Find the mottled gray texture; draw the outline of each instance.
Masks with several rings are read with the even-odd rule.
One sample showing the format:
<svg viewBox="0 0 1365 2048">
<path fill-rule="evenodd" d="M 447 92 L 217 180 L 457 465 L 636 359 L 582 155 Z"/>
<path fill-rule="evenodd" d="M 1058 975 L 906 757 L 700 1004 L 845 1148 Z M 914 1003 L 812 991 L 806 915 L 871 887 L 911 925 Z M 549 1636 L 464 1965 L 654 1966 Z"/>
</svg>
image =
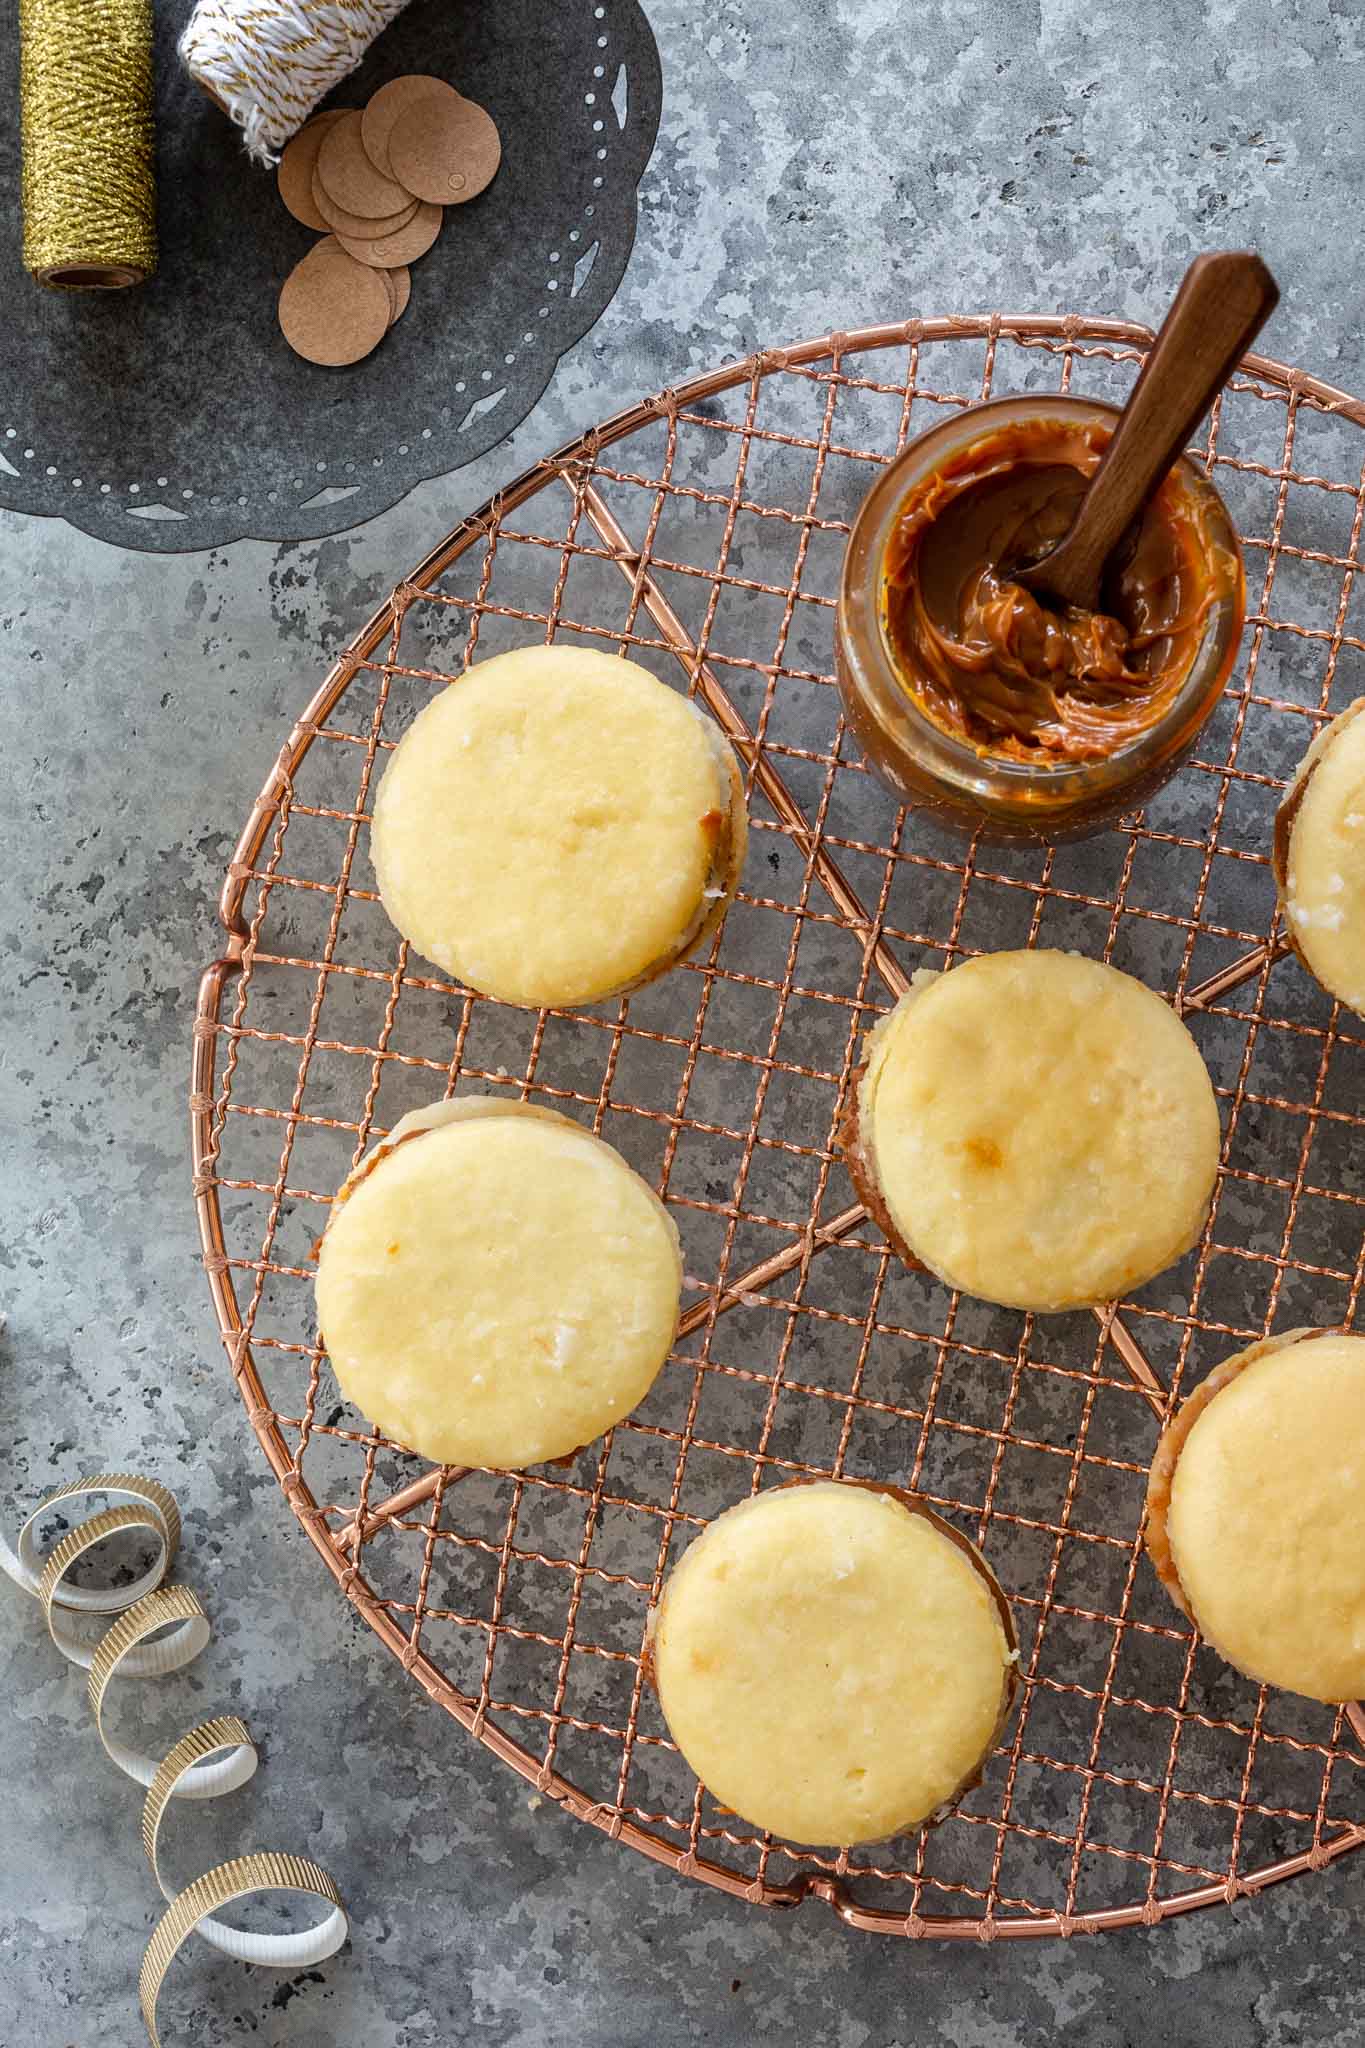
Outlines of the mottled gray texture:
<svg viewBox="0 0 1365 2048">
<path fill-rule="evenodd" d="M 640 237 L 622 292 L 512 443 L 354 535 L 306 548 L 252 546 L 186 559 L 141 560 L 42 523 L 5 518 L 0 752 L 7 774 L 1 1111 L 9 1135 L 0 1234 L 9 1325 L 0 1384 L 7 1515 L 96 1458 L 160 1472 L 186 1508 L 185 1575 L 204 1592 L 220 1636 L 188 1680 L 118 1708 L 155 1717 L 149 1742 L 205 1712 L 241 1707 L 267 1739 L 266 1769 L 218 1811 L 177 1814 L 167 1842 L 174 1877 L 249 1845 L 307 1846 L 334 1870 L 353 1909 L 355 1942 L 341 1959 L 296 1983 L 192 1953 L 165 2000 L 166 2040 L 449 2048 L 449 2044 L 747 2042 L 761 2033 L 851 2047 L 1134 2048 L 1149 2041 L 1345 2048 L 1365 2023 L 1358 1959 L 1365 1862 L 1153 1933 L 992 1950 L 908 1946 L 847 1935 L 816 1905 L 784 1917 L 722 1903 L 561 1818 L 427 1704 L 330 1589 L 252 1443 L 221 1362 L 197 1258 L 185 1162 L 184 1097 L 195 973 L 214 950 L 212 903 L 233 837 L 292 711 L 392 578 L 493 485 L 623 400 L 730 352 L 864 319 L 987 307 L 1155 314 L 1191 252 L 1210 243 L 1258 243 L 1286 288 L 1265 347 L 1356 390 L 1365 384 L 1357 226 L 1365 34 L 1349 5 L 1214 4 L 1197 24 L 1185 5 L 893 6 L 886 0 L 695 12 L 670 1 L 651 10 L 665 66 L 664 130 L 643 190 Z M 137 1797 L 100 1755 L 77 1682 L 46 1645 L 37 1613 L 0 1589 L 11 1617 L 4 1652 L 8 1856 L 0 1873 L 0 2039 L 45 2048 L 131 2048 L 140 2038 L 132 1984 L 155 1899 L 136 1841 Z"/>
</svg>

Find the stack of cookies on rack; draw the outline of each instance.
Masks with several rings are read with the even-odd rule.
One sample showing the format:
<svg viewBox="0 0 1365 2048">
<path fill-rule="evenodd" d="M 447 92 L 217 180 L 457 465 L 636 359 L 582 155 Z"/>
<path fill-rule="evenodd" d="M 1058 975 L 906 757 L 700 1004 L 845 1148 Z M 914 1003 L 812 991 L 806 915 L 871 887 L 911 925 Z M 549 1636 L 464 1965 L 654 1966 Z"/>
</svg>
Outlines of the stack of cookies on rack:
<svg viewBox="0 0 1365 2048">
<path fill-rule="evenodd" d="M 278 174 L 280 196 L 293 216 L 324 236 L 293 269 L 280 294 L 279 321 L 285 339 L 297 354 L 314 363 L 337 367 L 359 361 L 373 350 L 409 303 L 411 263 L 427 253 L 441 232 L 446 207 L 470 201 L 486 188 L 499 167 L 501 148 L 496 126 L 486 111 L 434 76 L 408 75 L 389 82 L 374 94 L 364 109 L 336 109 L 320 113 L 300 130 L 282 154 Z"/>
</svg>

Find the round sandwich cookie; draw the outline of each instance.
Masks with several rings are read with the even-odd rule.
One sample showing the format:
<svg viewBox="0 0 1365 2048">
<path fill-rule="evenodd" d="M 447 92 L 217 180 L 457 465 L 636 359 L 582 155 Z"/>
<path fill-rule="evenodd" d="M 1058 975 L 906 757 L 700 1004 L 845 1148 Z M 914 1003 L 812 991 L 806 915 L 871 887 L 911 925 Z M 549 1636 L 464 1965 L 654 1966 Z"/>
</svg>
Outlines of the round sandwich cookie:
<svg viewBox="0 0 1365 2048">
<path fill-rule="evenodd" d="M 871 1033 L 841 1129 L 841 1148 L 858 1193 L 895 1248 L 951 1286 L 995 1303 L 1040 1312 L 1060 1311 L 1124 1297 L 1183 1255 L 1196 1241 L 1208 1210 L 1219 1160 L 1220 1125 L 1212 1084 L 1193 1038 L 1171 1008 L 1137 979 L 1069 952 L 1007 951 L 973 959 L 940 975 L 918 974 L 910 991 Z"/>
<path fill-rule="evenodd" d="M 370 848 L 384 906 L 398 929 L 425 958 L 485 995 L 526 1007 L 584 1005 L 624 993 L 662 973 L 713 932 L 737 886 L 748 839 L 743 787 L 737 761 L 719 732 L 688 700 L 631 662 L 594 650 L 540 645 L 479 662 L 422 711 L 397 747 L 381 780 L 374 811 Z"/>
<path fill-rule="evenodd" d="M 1347 708 L 1318 735 L 1300 765 L 1277 814 L 1274 844 L 1274 869 L 1286 934 L 1301 962 L 1326 991 L 1359 1015 L 1365 1015 L 1365 715 L 1364 697 Z"/>
<path fill-rule="evenodd" d="M 1149 1478 L 1147 1544 L 1158 1577 L 1211 1646 L 1244 1676 L 1331 1704 L 1365 1697 L 1365 1337 L 1336 1330 L 1295 1330 L 1251 1346 L 1216 1368 L 1182 1406 L 1161 1439 Z"/>
<path fill-rule="evenodd" d="M 678 1318 L 683 1266 L 676 1227 L 655 1194 L 611 1147 L 556 1111 L 486 1098 L 463 1098 L 406 1115 L 350 1176 L 336 1196 L 318 1252 L 316 1295 L 320 1327 L 342 1393 L 385 1435 L 434 1462 L 516 1469 L 571 1455 L 637 1406 L 653 1383 L 672 1344 Z"/>
<path fill-rule="evenodd" d="M 913 1497 L 861 1482 L 816 1480 L 767 1491 L 721 1514 L 688 1549 L 666 1583 L 652 1626 L 648 1662 L 669 1731 L 685 1759 L 716 1800 L 756 1827 L 800 1843 L 845 1846 L 876 1841 L 925 1823 L 977 1781 L 1006 1720 L 1017 1677 L 1017 1645 L 1006 1599 L 980 1552 Z"/>
</svg>

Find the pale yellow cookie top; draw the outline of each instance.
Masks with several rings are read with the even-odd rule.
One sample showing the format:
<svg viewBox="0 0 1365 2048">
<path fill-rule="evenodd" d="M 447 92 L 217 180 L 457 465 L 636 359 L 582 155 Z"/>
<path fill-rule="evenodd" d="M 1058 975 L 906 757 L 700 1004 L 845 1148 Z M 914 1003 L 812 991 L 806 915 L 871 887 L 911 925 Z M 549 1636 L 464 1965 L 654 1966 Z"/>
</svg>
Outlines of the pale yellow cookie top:
<svg viewBox="0 0 1365 2048">
<path fill-rule="evenodd" d="M 1316 978 L 1353 1011 L 1365 1016 L 1365 715 L 1365 700 L 1358 700 L 1320 733 L 1298 774 L 1307 781 L 1290 834 L 1287 872 L 1282 893 L 1284 914 L 1296 945 Z"/>
<path fill-rule="evenodd" d="M 316 1286 L 319 1322 L 342 1394 L 385 1434 L 435 1462 L 519 1468 L 573 1453 L 628 1413 L 646 1394 L 670 1349 L 677 1322 L 682 1270 L 677 1230 L 656 1196 L 611 1147 L 557 1112 L 468 1097 L 402 1121 L 367 1172 L 368 1160 L 340 1191 L 319 1250 Z"/>
<path fill-rule="evenodd" d="M 970 960 L 940 976 L 923 976 L 871 1036 L 859 1101 L 861 1147 L 892 1219 L 911 1251 L 947 1283 L 988 1300 L 1040 1312 L 1120 1298 L 1165 1268 L 1193 1244 L 1207 1212 L 1219 1158 L 1220 1119 L 1206 1067 L 1189 1032 L 1166 1003 L 1136 979 L 1100 963 L 1061 951 L 1007 951 Z"/>
<path fill-rule="evenodd" d="M 1167 1532 L 1182 1591 L 1197 1626 L 1219 1653 L 1252 1678 L 1319 1699 L 1345 1702 L 1365 1695 L 1365 1337 L 1328 1332 L 1260 1353 L 1215 1394 L 1193 1425 L 1176 1461 L 1167 1511 Z"/>
<path fill-rule="evenodd" d="M 422 710 L 388 762 L 374 805 L 371 853 L 386 911 L 419 953 L 483 993 L 517 1004 L 569 1005 L 600 1000 L 671 964 L 721 913 L 744 858 L 745 820 L 738 766 L 720 734 L 684 697 L 632 662 L 589 649 L 541 645 L 479 662 Z"/>
<path fill-rule="evenodd" d="M 764 1493 L 724 1513 L 693 1543 L 667 1581 L 651 1643 L 655 1680 L 667 1725 L 683 1755 L 714 1797 L 753 1825 L 797 1842 L 844 1845 L 878 1840 L 922 1822 L 971 1782 L 997 1737 L 1012 1681 L 1015 1653 L 987 1574 L 943 1530 L 893 1497 L 851 1484 L 819 1482 Z"/>
</svg>

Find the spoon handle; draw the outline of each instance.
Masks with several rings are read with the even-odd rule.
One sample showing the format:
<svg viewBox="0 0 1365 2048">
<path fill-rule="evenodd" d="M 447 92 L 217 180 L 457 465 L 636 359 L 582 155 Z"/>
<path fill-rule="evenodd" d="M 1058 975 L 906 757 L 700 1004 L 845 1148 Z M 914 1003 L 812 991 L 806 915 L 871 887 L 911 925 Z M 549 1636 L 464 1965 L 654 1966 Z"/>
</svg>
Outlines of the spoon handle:
<svg viewBox="0 0 1365 2048">
<path fill-rule="evenodd" d="M 1200 254 L 1189 268 L 1159 332 L 1068 535 L 1037 570 L 1035 585 L 1061 601 L 1091 607 L 1097 603 L 1105 561 L 1173 464 L 1250 343 L 1278 301 L 1278 286 L 1260 257 L 1250 250 Z"/>
</svg>

